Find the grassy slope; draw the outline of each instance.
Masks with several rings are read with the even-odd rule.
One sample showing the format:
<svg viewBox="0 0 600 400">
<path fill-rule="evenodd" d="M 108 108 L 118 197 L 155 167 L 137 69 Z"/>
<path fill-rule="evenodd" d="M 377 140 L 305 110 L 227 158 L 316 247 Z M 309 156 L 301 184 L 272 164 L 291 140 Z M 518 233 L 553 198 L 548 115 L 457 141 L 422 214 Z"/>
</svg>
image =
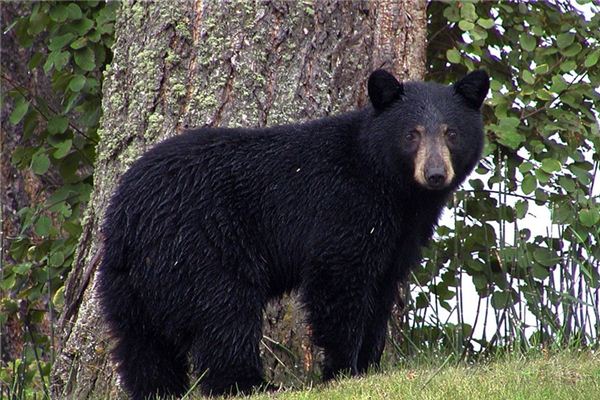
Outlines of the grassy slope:
<svg viewBox="0 0 600 400">
<path fill-rule="evenodd" d="M 448 366 L 442 368 L 426 367 L 389 371 L 384 374 L 373 374 L 367 377 L 340 381 L 327 387 L 317 386 L 301 391 L 292 391 L 254 396 L 246 399 L 251 400 L 263 400 L 274 399 L 289 400 L 312 399 L 344 400 L 361 399 L 417 399 L 421 400 L 486 399 L 518 400 L 523 399 L 562 399 L 566 400 L 583 399 L 600 400 L 600 354 L 584 353 L 580 354 L 563 353 L 547 357 L 538 356 L 527 358 L 512 356 L 497 361 L 469 366 L 456 367 Z"/>
</svg>

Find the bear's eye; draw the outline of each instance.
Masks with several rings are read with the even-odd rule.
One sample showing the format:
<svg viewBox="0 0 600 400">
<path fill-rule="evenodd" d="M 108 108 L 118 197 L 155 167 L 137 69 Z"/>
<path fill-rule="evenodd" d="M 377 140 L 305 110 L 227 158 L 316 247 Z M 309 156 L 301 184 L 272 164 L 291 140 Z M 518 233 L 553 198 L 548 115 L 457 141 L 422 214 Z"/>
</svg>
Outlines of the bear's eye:
<svg viewBox="0 0 600 400">
<path fill-rule="evenodd" d="M 406 133 L 404 137 L 407 142 L 414 142 L 417 138 L 418 133 L 416 132 L 411 131 L 411 132 Z"/>
<path fill-rule="evenodd" d="M 456 139 L 457 135 L 457 132 L 453 130 L 449 130 L 446 132 L 446 136 L 449 140 L 453 140 Z"/>
</svg>

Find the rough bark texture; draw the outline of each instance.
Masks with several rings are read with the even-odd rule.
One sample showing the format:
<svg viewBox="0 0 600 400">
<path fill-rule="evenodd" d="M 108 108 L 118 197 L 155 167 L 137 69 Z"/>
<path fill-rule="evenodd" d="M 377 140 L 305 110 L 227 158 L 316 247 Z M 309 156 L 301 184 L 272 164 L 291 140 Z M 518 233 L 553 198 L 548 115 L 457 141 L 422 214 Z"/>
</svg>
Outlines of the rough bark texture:
<svg viewBox="0 0 600 400">
<path fill-rule="evenodd" d="M 65 310 L 61 320 L 62 344 L 53 372 L 53 392 L 57 398 L 116 397 L 120 395 L 108 354 L 110 346 L 94 295 L 94 273 L 101 256 L 99 226 L 111 192 L 126 168 L 152 144 L 192 126 L 262 126 L 315 118 L 352 109 L 366 103 L 365 82 L 371 70 L 383 65 L 402 78 L 418 79 L 423 77 L 426 33 L 425 1 L 419 0 L 376 2 L 263 2 L 219 3 L 197 0 L 188 2 L 124 3 L 117 18 L 113 63 L 107 71 L 103 94 L 103 117 L 95 176 L 95 185 L 73 269 L 67 284 Z M 302 322 L 302 313 L 292 296 L 270 306 L 265 321 L 263 346 L 267 376 L 281 382 L 296 382 L 312 374 L 318 353 L 309 345 L 307 328 Z"/>
</svg>

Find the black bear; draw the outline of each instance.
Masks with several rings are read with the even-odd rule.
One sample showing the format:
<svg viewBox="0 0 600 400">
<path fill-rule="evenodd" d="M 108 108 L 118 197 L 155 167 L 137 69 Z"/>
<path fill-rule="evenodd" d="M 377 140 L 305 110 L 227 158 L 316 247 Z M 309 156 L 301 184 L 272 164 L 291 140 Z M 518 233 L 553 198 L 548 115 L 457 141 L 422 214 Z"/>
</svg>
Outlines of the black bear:
<svg viewBox="0 0 600 400">
<path fill-rule="evenodd" d="M 448 196 L 462 182 L 479 161 L 484 140 L 481 107 L 490 85 L 487 73 L 475 70 L 451 86 L 420 82 L 399 83 L 390 73 L 377 69 L 368 80 L 368 94 L 372 105 L 357 111 L 298 124 L 256 129 L 199 128 L 166 140 L 148 151 L 124 174 L 108 208 L 103 227 L 104 253 L 98 276 L 97 293 L 115 343 L 113 354 L 123 386 L 134 400 L 183 394 L 189 386 L 189 366 L 199 377 L 203 393 L 211 395 L 245 392 L 264 385 L 259 347 L 263 309 L 269 300 L 296 289 L 305 305 L 314 343 L 324 350 L 323 378 L 327 380 L 341 373 L 356 375 L 379 363 L 396 286 L 420 260 L 420 249 L 430 238 Z"/>
</svg>

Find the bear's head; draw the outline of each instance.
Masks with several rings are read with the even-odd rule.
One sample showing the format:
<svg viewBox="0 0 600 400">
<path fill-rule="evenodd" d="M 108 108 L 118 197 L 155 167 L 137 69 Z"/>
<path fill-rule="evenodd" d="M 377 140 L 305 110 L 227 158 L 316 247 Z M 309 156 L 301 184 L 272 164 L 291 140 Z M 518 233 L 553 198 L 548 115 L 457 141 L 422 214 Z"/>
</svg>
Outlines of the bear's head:
<svg viewBox="0 0 600 400">
<path fill-rule="evenodd" d="M 376 70 L 371 75 L 368 82 L 368 92 L 373 108 L 371 116 L 364 128 L 364 134 L 369 136 L 370 148 L 376 147 L 378 155 L 382 155 L 386 170 L 427 190 L 450 190 L 456 188 L 474 168 L 480 158 L 484 141 L 481 107 L 489 89 L 489 78 L 486 72 L 480 70 L 472 72 L 454 84 L 449 86 L 427 82 L 409 82 L 401 83 L 389 73 L 383 70 Z"/>
</svg>

